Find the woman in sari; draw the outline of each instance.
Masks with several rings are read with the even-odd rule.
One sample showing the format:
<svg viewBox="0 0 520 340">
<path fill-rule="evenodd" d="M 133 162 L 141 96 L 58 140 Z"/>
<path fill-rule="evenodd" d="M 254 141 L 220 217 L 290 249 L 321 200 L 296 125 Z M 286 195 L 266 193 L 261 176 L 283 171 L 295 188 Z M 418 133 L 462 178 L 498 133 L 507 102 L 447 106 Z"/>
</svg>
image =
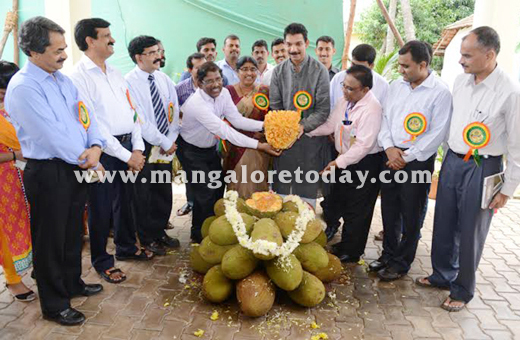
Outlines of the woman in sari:
<svg viewBox="0 0 520 340">
<path fill-rule="evenodd" d="M 14 166 L 17 160 L 24 161 L 14 127 L 10 122 L 8 114 L 4 111 L 4 98 L 7 85 L 12 76 L 19 70 L 18 66 L 10 62 L 0 61 L 0 265 L 3 267 L 6 281 L 6 286 L 16 300 L 28 302 L 35 299 L 35 293 L 24 284 L 20 275 L 30 267 L 32 262 L 32 253 L 29 218 L 29 208 L 22 179 L 22 170 Z"/>
<path fill-rule="evenodd" d="M 252 193 L 259 191 L 267 191 L 269 188 L 267 181 L 267 172 L 270 161 L 270 156 L 265 153 L 252 149 L 247 149 L 235 146 L 227 143 L 228 150 L 224 159 L 224 171 L 235 170 L 237 183 L 228 183 L 228 190 L 236 190 L 241 198 L 249 198 Z M 267 86 L 257 83 L 258 68 L 256 60 L 249 56 L 243 56 L 237 62 L 237 70 L 240 81 L 236 84 L 226 86 L 238 110 L 244 117 L 257 120 L 263 121 L 268 109 L 267 101 L 261 97 L 255 97 L 256 94 L 265 95 L 265 99 L 269 98 L 269 90 Z M 264 175 L 264 179 L 259 183 L 254 183 L 251 179 L 251 174 L 259 169 Z M 240 132 L 250 137 L 258 139 L 263 139 L 262 134 L 243 131 Z M 242 165 L 246 165 L 244 173 L 242 170 Z M 254 177 L 259 180 L 259 175 Z M 245 183 L 241 182 L 243 177 Z"/>
</svg>

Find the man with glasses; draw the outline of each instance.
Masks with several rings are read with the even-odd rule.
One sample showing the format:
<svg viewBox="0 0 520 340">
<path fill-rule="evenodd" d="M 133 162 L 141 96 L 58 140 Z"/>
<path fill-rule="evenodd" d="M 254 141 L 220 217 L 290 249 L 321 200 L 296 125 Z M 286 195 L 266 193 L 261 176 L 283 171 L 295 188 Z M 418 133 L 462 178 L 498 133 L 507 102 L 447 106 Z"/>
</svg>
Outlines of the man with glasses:
<svg viewBox="0 0 520 340">
<path fill-rule="evenodd" d="M 110 283 L 120 283 L 127 277 L 118 269 L 114 267 L 114 258 L 106 250 L 110 229 L 114 230 L 114 242 L 116 246 L 116 259 L 121 260 L 148 260 L 153 254 L 147 254 L 136 246 L 135 225 L 131 209 L 133 194 L 132 183 L 125 183 L 121 177 L 119 171 L 141 171 L 144 165 L 145 159 L 143 155 L 144 145 L 141 135 L 141 127 L 134 119 L 134 110 L 127 98 L 128 87 L 125 80 L 119 71 L 110 66 L 106 61 L 114 52 L 114 41 L 110 31 L 110 23 L 102 19 L 94 18 L 80 20 L 75 26 L 75 40 L 80 50 L 84 51 L 82 58 L 75 66 L 71 78 L 88 107 L 92 109 L 99 124 L 101 132 L 107 140 L 107 146 L 101 158 L 101 162 L 108 171 L 117 171 L 114 180 L 91 184 L 89 203 L 89 230 L 92 264 L 101 277 Z"/>
<path fill-rule="evenodd" d="M 336 181 L 332 186 L 332 191 L 329 197 L 332 210 L 339 211 L 344 222 L 341 241 L 332 246 L 333 252 L 341 261 L 349 263 L 357 263 L 364 252 L 375 206 L 380 187 L 379 175 L 381 168 L 383 156 L 382 148 L 378 146 L 377 139 L 382 119 L 382 107 L 371 91 L 373 79 L 371 69 L 361 65 L 354 65 L 346 71 L 345 80 L 342 84 L 344 97 L 340 98 L 326 123 L 310 133 L 309 136 L 329 135 L 333 133 L 335 137 L 335 145 L 339 156 L 325 167 L 324 172 L 335 169 L 334 174 Z M 358 176 L 352 176 L 353 181 L 342 183 L 338 180 L 343 173 L 337 168 L 348 170 L 351 174 L 362 173 L 367 176 L 365 182 Z"/>
<path fill-rule="evenodd" d="M 224 191 L 221 160 L 217 153 L 216 146 L 218 139 L 224 140 L 237 146 L 259 150 L 275 156 L 280 155 L 269 144 L 260 142 L 238 132 L 223 121 L 224 117 L 232 126 L 247 131 L 262 131 L 264 122 L 245 118 L 239 113 L 231 98 L 229 91 L 222 86 L 222 71 L 214 62 L 207 62 L 198 69 L 197 79 L 199 87 L 193 95 L 183 106 L 183 121 L 178 142 L 179 147 L 178 154 L 179 159 L 182 164 L 190 164 L 186 175 L 193 191 L 194 202 L 191 235 L 192 241 L 198 243 L 202 241 L 201 227 L 205 219 L 213 215 L 213 208 L 218 199 L 222 198 Z M 202 179 L 193 177 L 196 172 L 205 174 Z"/>
<path fill-rule="evenodd" d="M 148 250 L 157 255 L 166 255 L 166 248 L 174 248 L 179 246 L 179 241 L 166 235 L 165 231 L 167 227 L 172 207 L 171 173 L 172 169 L 171 162 L 177 146 L 175 142 L 179 133 L 179 108 L 177 94 L 174 84 L 168 76 L 160 71 L 161 55 L 162 51 L 159 47 L 158 40 L 150 36 L 138 36 L 129 43 L 128 50 L 130 57 L 137 66 L 125 76 L 126 80 L 135 97 L 130 99 L 137 109 L 145 143 L 145 150 L 144 154 L 147 160 L 135 184 L 136 194 L 136 202 L 135 209 L 138 233 L 141 244 Z M 152 182 L 153 173 L 162 175 L 162 181 Z"/>
</svg>

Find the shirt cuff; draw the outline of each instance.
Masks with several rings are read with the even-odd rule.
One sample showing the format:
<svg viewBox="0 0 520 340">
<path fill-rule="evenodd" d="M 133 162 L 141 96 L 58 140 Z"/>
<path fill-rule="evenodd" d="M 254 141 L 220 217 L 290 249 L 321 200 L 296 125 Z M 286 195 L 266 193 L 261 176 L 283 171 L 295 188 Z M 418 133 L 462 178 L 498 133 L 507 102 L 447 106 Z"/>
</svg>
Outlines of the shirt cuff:
<svg viewBox="0 0 520 340">
<path fill-rule="evenodd" d="M 176 140 L 172 140 L 167 137 L 163 135 L 164 136 L 160 138 L 162 139 L 160 144 L 161 148 L 165 151 L 170 149 L 175 141 Z"/>
<path fill-rule="evenodd" d="M 337 157 L 336 162 L 338 167 L 342 169 L 344 169 L 349 165 L 347 161 L 347 157 L 344 157 L 345 154 L 344 154 Z"/>
<path fill-rule="evenodd" d="M 104 140 L 100 139 L 94 139 L 90 141 L 89 146 L 90 147 L 92 147 L 94 145 L 100 145 L 103 151 L 106 147 L 106 142 Z"/>
<path fill-rule="evenodd" d="M 503 186 L 501 190 L 501 193 L 511 198 L 514 196 L 514 193 L 518 185 L 518 183 L 516 183 L 509 181 L 505 181 Z"/>
<path fill-rule="evenodd" d="M 385 150 L 389 148 L 394 147 L 394 145 L 391 140 L 385 140 L 383 141 L 382 141 L 381 145 L 383 148 Z"/>
<path fill-rule="evenodd" d="M 417 159 L 417 158 L 414 153 L 408 150 L 407 150 L 402 158 L 407 163 L 409 163 Z"/>
<path fill-rule="evenodd" d="M 126 163 L 129 161 L 132 155 L 132 153 L 128 150 L 122 147 L 121 153 L 120 154 L 118 158 L 122 161 Z"/>
</svg>

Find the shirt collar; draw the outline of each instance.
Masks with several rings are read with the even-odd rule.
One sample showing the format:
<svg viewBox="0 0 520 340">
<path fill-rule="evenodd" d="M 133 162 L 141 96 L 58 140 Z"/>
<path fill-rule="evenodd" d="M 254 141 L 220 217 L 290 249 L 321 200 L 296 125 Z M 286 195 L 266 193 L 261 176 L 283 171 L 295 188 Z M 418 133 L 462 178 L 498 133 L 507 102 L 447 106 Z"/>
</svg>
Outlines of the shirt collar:
<svg viewBox="0 0 520 340">
<path fill-rule="evenodd" d="M 200 94 L 203 100 L 210 103 L 214 104 L 217 98 L 214 98 L 208 95 L 203 89 L 199 88 L 196 91 L 200 92 Z M 220 98 L 220 95 L 219 96 Z"/>
<path fill-rule="evenodd" d="M 83 54 L 83 55 L 80 60 L 80 64 L 81 63 L 85 66 L 86 70 L 90 70 L 97 69 L 101 72 L 101 68 L 94 63 L 86 54 Z M 105 61 L 105 65 L 107 73 L 107 74 L 111 72 L 113 70 L 112 69 L 109 64 Z"/>
<path fill-rule="evenodd" d="M 307 53 L 305 57 L 304 58 L 304 59 L 300 65 L 300 71 L 301 71 L 309 61 L 310 57 Z M 295 70 L 295 66 L 291 59 L 289 57 L 288 59 L 290 64 L 293 71 Z"/>
<path fill-rule="evenodd" d="M 141 69 L 140 69 L 138 65 L 136 65 L 135 68 L 137 76 L 140 80 L 148 82 L 148 78 L 150 75 L 151 74 Z M 155 72 L 153 73 L 152 74 L 154 74 L 154 78 L 155 76 Z"/>
<path fill-rule="evenodd" d="M 375 97 L 372 91 L 373 90 L 371 90 L 366 93 L 366 95 L 359 101 L 358 101 L 355 107 L 362 107 L 367 105 L 375 99 Z"/>
<path fill-rule="evenodd" d="M 27 73 L 29 73 L 35 80 L 39 82 L 43 82 L 47 77 L 51 77 L 53 74 L 56 78 L 57 79 L 62 80 L 64 76 L 60 73 L 62 72 L 57 71 L 52 74 L 49 73 L 45 71 L 41 68 L 33 63 L 29 60 L 28 61 L 26 67 Z"/>
<path fill-rule="evenodd" d="M 407 85 L 410 89 L 415 90 L 416 90 L 421 87 L 424 87 L 431 88 L 435 87 L 436 81 L 435 77 L 435 72 L 431 71 L 430 70 L 429 76 L 418 86 L 414 89 L 411 88 L 411 83 L 406 81 L 405 80 L 401 78 L 402 83 Z"/>
<path fill-rule="evenodd" d="M 501 70 L 498 65 L 497 65 L 491 74 L 490 74 L 480 83 L 476 85 L 475 84 L 475 76 L 471 75 L 468 80 L 468 84 L 475 86 L 480 85 L 482 85 L 481 84 L 485 86 L 489 89 L 493 89 L 495 88 L 500 76 Z"/>
</svg>

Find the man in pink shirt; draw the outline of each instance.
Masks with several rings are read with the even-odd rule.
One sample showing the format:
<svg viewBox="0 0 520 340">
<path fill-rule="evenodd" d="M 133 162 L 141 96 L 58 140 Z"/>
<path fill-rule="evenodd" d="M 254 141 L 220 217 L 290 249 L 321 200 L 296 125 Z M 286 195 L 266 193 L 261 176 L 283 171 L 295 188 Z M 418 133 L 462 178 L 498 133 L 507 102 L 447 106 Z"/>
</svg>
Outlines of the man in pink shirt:
<svg viewBox="0 0 520 340">
<path fill-rule="evenodd" d="M 340 155 L 321 172 L 332 171 L 335 182 L 332 186 L 331 196 L 335 211 L 341 212 L 344 221 L 341 241 L 333 246 L 333 252 L 344 262 L 357 263 L 364 251 L 371 223 L 374 208 L 380 187 L 379 174 L 382 168 L 383 158 L 382 148 L 377 145 L 377 137 L 380 130 L 382 118 L 382 106 L 372 92 L 373 80 L 371 69 L 361 65 L 355 65 L 348 69 L 342 87 L 344 96 L 338 100 L 326 123 L 307 134 L 309 137 L 335 134 L 335 146 Z"/>
</svg>

